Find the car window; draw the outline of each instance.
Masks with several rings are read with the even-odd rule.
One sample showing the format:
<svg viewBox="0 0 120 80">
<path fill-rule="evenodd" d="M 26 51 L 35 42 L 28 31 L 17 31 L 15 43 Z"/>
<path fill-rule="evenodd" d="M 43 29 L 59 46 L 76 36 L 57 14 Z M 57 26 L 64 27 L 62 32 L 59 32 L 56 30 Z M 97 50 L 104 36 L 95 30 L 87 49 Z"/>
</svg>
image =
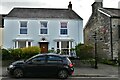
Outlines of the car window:
<svg viewBox="0 0 120 80">
<path fill-rule="evenodd" d="M 62 58 L 58 56 L 50 55 L 49 55 L 47 59 L 47 62 L 50 63 L 62 63 Z"/>
<path fill-rule="evenodd" d="M 32 58 L 32 62 L 37 64 L 41 64 L 45 63 L 46 59 L 46 57 L 44 56 L 40 56 L 38 57 L 37 57 L 33 59 Z"/>
</svg>

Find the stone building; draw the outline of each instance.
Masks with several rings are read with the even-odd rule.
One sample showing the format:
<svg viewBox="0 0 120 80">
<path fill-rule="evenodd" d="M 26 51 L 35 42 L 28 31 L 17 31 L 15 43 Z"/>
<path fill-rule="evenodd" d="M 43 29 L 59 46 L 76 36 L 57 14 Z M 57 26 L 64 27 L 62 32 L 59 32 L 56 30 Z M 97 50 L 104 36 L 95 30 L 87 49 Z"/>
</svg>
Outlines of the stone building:
<svg viewBox="0 0 120 80">
<path fill-rule="evenodd" d="M 119 12 L 120 14 L 120 9 L 112 8 L 104 8 L 103 5 L 103 0 L 96 0 L 92 5 L 92 13 L 86 25 L 85 24 L 84 33 L 84 43 L 86 44 L 90 44 L 94 46 L 95 41 L 94 37 L 96 37 L 97 47 L 97 49 L 98 57 L 101 58 L 114 59 L 118 57 L 118 50 L 119 50 L 118 46 L 118 42 L 120 38 L 120 16 Z M 96 32 L 96 36 L 95 34 Z"/>
</svg>

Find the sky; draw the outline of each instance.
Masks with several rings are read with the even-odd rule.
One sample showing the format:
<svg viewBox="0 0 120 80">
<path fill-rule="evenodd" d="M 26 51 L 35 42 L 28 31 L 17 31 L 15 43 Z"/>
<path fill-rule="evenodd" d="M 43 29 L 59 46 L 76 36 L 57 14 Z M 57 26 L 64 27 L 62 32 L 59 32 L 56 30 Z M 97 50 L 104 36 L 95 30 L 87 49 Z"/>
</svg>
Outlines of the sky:
<svg viewBox="0 0 120 80">
<path fill-rule="evenodd" d="M 10 11 L 11 10 L 15 7 L 23 7 L 38 8 L 68 8 L 69 1 L 71 1 L 72 5 L 72 9 L 81 17 L 83 18 L 83 25 L 84 27 L 87 22 L 92 12 L 92 6 L 91 6 L 94 2 L 96 0 L 0 0 L 0 14 L 8 14 Z M 120 0 L 103 0 L 103 7 L 112 8 L 118 8 L 118 3 Z"/>
</svg>

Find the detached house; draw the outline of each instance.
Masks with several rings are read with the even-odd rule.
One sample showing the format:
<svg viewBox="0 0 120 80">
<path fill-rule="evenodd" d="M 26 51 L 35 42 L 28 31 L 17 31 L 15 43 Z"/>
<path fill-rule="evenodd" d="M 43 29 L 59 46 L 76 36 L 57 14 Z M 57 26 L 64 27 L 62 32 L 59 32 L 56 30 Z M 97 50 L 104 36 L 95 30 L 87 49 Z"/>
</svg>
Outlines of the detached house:
<svg viewBox="0 0 120 80">
<path fill-rule="evenodd" d="M 118 57 L 118 53 L 119 49 L 118 47 L 120 44 L 119 45 L 120 33 L 120 9 L 114 8 L 105 8 L 103 7 L 103 3 L 102 1 L 104 0 L 95 0 L 95 1 L 92 5 L 92 14 L 87 23 L 84 29 L 84 40 L 85 44 L 90 44 L 94 45 L 95 41 L 94 36 L 95 38 L 95 32 L 96 34 L 97 49 L 98 57 L 102 58 L 113 59 L 119 58 Z"/>
<path fill-rule="evenodd" d="M 83 38 L 83 19 L 76 13 L 72 10 L 72 6 L 71 1 L 68 6 L 68 9 L 47 8 L 16 8 L 12 9 L 8 15 L 4 18 L 4 42 L 3 47 L 6 48 L 19 48 L 31 46 L 40 46 L 41 52 L 44 53 L 49 51 L 47 50 L 51 50 L 60 51 L 60 53 L 64 52 L 66 54 L 70 54 L 70 49 L 75 47 L 78 43 L 82 42 Z"/>
</svg>

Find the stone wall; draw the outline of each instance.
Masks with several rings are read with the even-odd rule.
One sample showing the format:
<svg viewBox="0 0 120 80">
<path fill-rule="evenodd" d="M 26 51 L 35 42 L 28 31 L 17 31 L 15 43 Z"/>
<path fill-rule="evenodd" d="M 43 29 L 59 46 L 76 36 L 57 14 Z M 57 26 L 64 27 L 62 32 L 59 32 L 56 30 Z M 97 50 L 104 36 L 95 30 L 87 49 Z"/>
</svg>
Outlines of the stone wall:
<svg viewBox="0 0 120 80">
<path fill-rule="evenodd" d="M 98 57 L 101 58 L 105 58 L 110 59 L 113 57 L 111 56 L 112 52 L 111 51 L 113 47 L 113 56 L 114 58 L 118 56 L 117 53 L 118 55 L 118 49 L 119 51 L 118 44 L 118 27 L 116 26 L 120 25 L 117 23 L 120 22 L 120 18 L 116 19 L 117 18 L 111 18 L 102 13 L 101 13 L 98 11 L 93 11 L 93 12 L 88 22 L 85 27 L 84 32 L 85 39 L 84 40 L 85 44 L 90 44 L 94 46 L 95 41 L 92 35 L 94 35 L 95 31 L 97 34 L 96 33 L 97 41 L 97 49 Z M 98 4 L 92 4 L 94 5 L 93 8 L 96 8 L 100 7 L 101 3 L 99 3 L 99 5 Z M 97 9 L 92 9 L 95 10 Z M 111 43 L 112 40 L 112 45 Z M 97 6 L 97 5 L 99 6 L 97 7 Z M 112 37 L 111 36 L 112 33 Z M 112 32 L 111 31 L 112 29 Z"/>
</svg>

